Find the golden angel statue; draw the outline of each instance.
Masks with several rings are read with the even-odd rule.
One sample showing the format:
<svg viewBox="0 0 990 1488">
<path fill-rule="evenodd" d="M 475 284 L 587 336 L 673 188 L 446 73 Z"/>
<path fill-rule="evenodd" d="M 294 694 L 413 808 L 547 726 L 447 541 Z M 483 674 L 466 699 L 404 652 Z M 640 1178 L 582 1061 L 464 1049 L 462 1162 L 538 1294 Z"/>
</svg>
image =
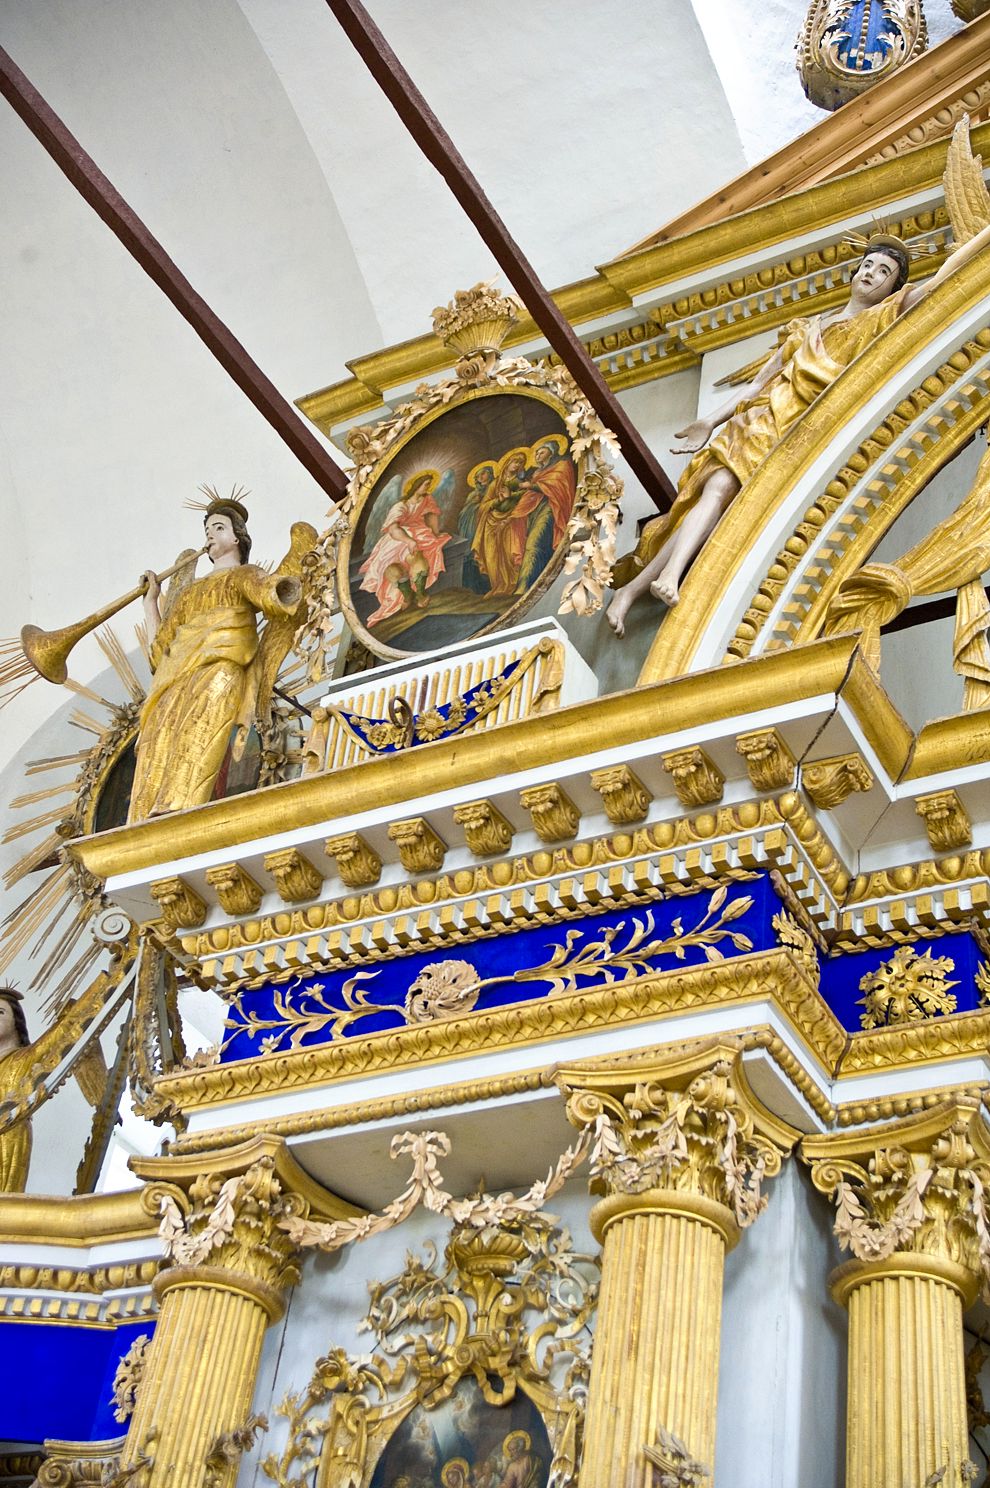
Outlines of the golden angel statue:
<svg viewBox="0 0 990 1488">
<path fill-rule="evenodd" d="M 849 301 L 840 311 L 791 321 L 785 339 L 748 384 L 711 415 L 700 417 L 678 432 L 672 453 L 695 455 L 679 479 L 678 495 L 670 511 L 647 524 L 634 553 L 617 563 L 612 579 L 618 591 L 607 612 L 608 624 L 622 637 L 629 608 L 646 590 L 669 607 L 676 605 L 683 574 L 745 482 L 812 403 L 881 332 L 990 242 L 990 203 L 979 158 L 971 154 L 967 117 L 957 125 L 948 153 L 944 186 L 956 247 L 932 279 L 908 285 L 909 250 L 899 238 L 878 232 L 865 241 L 864 255 L 851 280 Z"/>
<path fill-rule="evenodd" d="M 307 523 L 292 524 L 290 550 L 274 573 L 247 562 L 251 548 L 247 511 L 236 495 L 224 499 L 214 495 L 205 509 L 206 550 L 214 571 L 203 578 L 192 578 L 192 564 L 184 570 L 191 577 L 172 586 L 162 612 L 159 605 L 160 587 L 154 572 L 146 573 L 144 603 L 154 677 L 139 718 L 137 755 L 129 818 L 132 822 L 208 802 L 235 728 L 234 753 L 238 757 L 253 721 L 266 719 L 277 671 L 292 644 L 302 609 L 302 558 L 317 542 L 317 531 Z M 260 612 L 268 622 L 260 636 L 256 617 Z"/>
</svg>

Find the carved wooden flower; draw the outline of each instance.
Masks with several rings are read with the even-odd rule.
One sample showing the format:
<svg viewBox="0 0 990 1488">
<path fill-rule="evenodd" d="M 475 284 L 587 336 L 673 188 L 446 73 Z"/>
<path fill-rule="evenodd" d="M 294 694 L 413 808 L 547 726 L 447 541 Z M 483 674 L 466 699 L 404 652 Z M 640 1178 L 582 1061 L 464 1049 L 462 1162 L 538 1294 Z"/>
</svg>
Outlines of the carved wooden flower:
<svg viewBox="0 0 990 1488">
<path fill-rule="evenodd" d="M 406 994 L 405 1011 L 408 1022 L 415 1023 L 456 1016 L 471 1010 L 475 1006 L 480 991 L 481 981 L 475 968 L 465 961 L 453 959 L 429 964 L 424 968 L 410 986 Z"/>
</svg>

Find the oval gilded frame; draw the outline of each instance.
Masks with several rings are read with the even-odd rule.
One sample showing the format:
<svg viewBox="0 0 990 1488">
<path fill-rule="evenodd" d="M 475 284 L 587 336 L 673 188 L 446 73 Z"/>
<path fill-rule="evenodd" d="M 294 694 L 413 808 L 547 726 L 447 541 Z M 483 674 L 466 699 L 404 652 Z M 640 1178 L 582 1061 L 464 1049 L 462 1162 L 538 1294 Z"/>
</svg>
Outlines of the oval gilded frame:
<svg viewBox="0 0 990 1488">
<path fill-rule="evenodd" d="M 563 399 L 548 389 L 517 383 L 468 388 L 457 392 L 439 407 L 425 411 L 376 461 L 360 473 L 350 503 L 347 532 L 341 538 L 337 561 L 337 581 L 341 610 L 353 634 L 375 655 L 385 659 L 406 660 L 429 656 L 430 650 L 406 650 L 391 646 L 375 635 L 358 616 L 351 599 L 350 568 L 354 540 L 362 520 L 389 468 L 424 430 L 468 404 L 482 398 L 526 398 L 544 405 L 555 414 L 567 439 L 567 453 L 575 469 L 575 492 L 579 488 L 587 470 L 587 458 L 583 455 L 575 459 L 572 452 L 572 438 L 566 426 L 567 415 L 573 411 Z M 564 533 L 550 559 L 533 584 L 497 617 L 461 639 L 467 641 L 506 628 L 524 615 L 548 590 L 559 575 L 569 546 L 569 537 Z"/>
</svg>

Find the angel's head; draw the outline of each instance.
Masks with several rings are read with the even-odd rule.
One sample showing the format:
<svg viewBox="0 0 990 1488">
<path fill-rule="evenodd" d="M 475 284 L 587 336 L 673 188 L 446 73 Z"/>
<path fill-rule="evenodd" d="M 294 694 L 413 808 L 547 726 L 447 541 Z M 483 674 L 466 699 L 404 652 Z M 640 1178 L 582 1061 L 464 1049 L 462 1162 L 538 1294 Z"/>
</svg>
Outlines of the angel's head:
<svg viewBox="0 0 990 1488">
<path fill-rule="evenodd" d="M 907 249 L 895 239 L 885 236 L 881 239 L 873 239 L 868 243 L 864 256 L 852 277 L 852 282 L 864 299 L 871 304 L 877 303 L 901 288 L 907 282 L 909 267 L 909 255 Z"/>
<path fill-rule="evenodd" d="M 213 564 L 237 550 L 240 563 L 247 563 L 253 543 L 246 525 L 246 513 L 239 503 L 227 502 L 216 502 L 207 510 L 204 520 L 207 554 Z"/>
<path fill-rule="evenodd" d="M 438 478 L 437 471 L 427 470 L 418 473 L 407 481 L 402 492 L 402 499 L 409 500 L 421 494 L 429 494 L 433 490 Z"/>
<path fill-rule="evenodd" d="M 1 986 L 0 991 L 0 1053 L 5 1053 L 15 1048 L 28 1046 L 30 1041 L 20 993 L 13 987 Z"/>
</svg>

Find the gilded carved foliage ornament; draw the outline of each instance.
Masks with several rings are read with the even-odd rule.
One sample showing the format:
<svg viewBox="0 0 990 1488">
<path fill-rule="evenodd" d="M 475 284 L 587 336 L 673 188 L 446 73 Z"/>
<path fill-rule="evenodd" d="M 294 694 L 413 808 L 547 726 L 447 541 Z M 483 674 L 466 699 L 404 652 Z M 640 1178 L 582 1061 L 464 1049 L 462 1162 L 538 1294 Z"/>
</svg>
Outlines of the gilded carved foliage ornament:
<svg viewBox="0 0 990 1488">
<path fill-rule="evenodd" d="M 543 1413 L 554 1452 L 549 1481 L 564 1488 L 575 1482 L 581 1425 L 590 1372 L 591 1320 L 598 1298 L 598 1266 L 592 1257 L 575 1251 L 569 1233 L 539 1209 L 551 1189 L 538 1186 L 523 1198 L 479 1196 L 443 1210 L 455 1219 L 442 1255 L 431 1242 L 423 1259 L 409 1252 L 403 1272 L 387 1281 L 369 1284 L 370 1306 L 361 1328 L 374 1336 L 376 1352 L 361 1360 L 334 1348 L 318 1361 L 306 1389 L 286 1395 L 278 1411 L 288 1422 L 288 1441 L 280 1456 L 271 1453 L 262 1464 L 265 1474 L 281 1488 L 304 1488 L 315 1468 L 322 1468 L 320 1482 L 358 1486 L 393 1431 L 415 1405 L 431 1410 L 449 1398 L 463 1379 L 472 1377 L 486 1402 L 502 1407 L 521 1389 Z"/>
<path fill-rule="evenodd" d="M 186 1212 L 170 1193 L 163 1193 L 159 1201 L 161 1216 L 160 1233 L 166 1255 L 175 1267 L 194 1267 L 209 1265 L 252 1279 L 262 1291 L 279 1293 L 298 1279 L 295 1245 L 289 1234 L 294 1224 L 301 1223 L 307 1205 L 298 1195 L 284 1192 L 272 1155 L 264 1154 L 243 1173 L 225 1179 L 210 1171 L 200 1174 L 189 1188 Z"/>
<path fill-rule="evenodd" d="M 857 1004 L 865 1008 L 860 1020 L 863 1028 L 868 1029 L 900 1023 L 919 1022 L 932 1017 L 956 1012 L 957 1000 L 951 989 L 959 983 L 947 979 L 954 966 L 952 957 L 934 957 L 932 947 L 922 956 L 909 944 L 897 948 L 892 957 L 860 980 L 859 989 L 864 995 Z"/>
<path fill-rule="evenodd" d="M 972 826 L 968 815 L 956 791 L 951 788 L 919 797 L 916 802 L 916 811 L 923 819 L 930 844 L 935 852 L 949 853 L 969 845 L 972 840 Z"/>
<path fill-rule="evenodd" d="M 896 1254 L 921 1255 L 960 1266 L 982 1282 L 985 1296 L 990 1274 L 990 1215 L 987 1208 L 987 1191 L 990 1184 L 990 1147 L 979 1109 L 961 1104 L 908 1120 L 871 1137 L 866 1148 L 861 1137 L 806 1139 L 804 1146 L 815 1186 L 836 1202 L 834 1229 L 840 1245 L 861 1262 L 884 1261 Z"/>
<path fill-rule="evenodd" d="M 819 810 L 834 810 L 844 802 L 852 793 L 869 791 L 874 783 L 873 776 L 866 764 L 858 753 L 853 752 L 848 754 L 810 762 L 802 766 L 802 785 L 813 803 Z"/>
<path fill-rule="evenodd" d="M 703 749 L 695 746 L 665 754 L 662 759 L 663 768 L 671 777 L 679 800 L 686 808 L 696 808 L 717 803 L 721 800 L 726 778 Z"/>
<path fill-rule="evenodd" d="M 455 821 L 463 828 L 468 847 L 474 856 L 481 857 L 505 854 L 510 850 L 514 834 L 510 823 L 491 801 L 481 800 L 455 806 L 453 813 Z"/>
<path fill-rule="evenodd" d="M 634 1195 L 653 1189 L 669 1189 L 715 1201 L 731 1211 L 740 1229 L 751 1225 L 768 1201 L 762 1190 L 763 1179 L 775 1176 L 797 1133 L 760 1130 L 750 1096 L 736 1059 L 717 1052 L 688 1061 L 685 1070 L 658 1065 L 656 1073 L 645 1071 L 639 1080 L 632 1071 L 625 1089 L 608 1090 L 592 1077 L 583 1089 L 579 1072 L 562 1072 L 561 1081 L 570 1092 L 567 1110 L 572 1123 L 592 1129 L 591 1173 L 606 1193 Z"/>
</svg>

